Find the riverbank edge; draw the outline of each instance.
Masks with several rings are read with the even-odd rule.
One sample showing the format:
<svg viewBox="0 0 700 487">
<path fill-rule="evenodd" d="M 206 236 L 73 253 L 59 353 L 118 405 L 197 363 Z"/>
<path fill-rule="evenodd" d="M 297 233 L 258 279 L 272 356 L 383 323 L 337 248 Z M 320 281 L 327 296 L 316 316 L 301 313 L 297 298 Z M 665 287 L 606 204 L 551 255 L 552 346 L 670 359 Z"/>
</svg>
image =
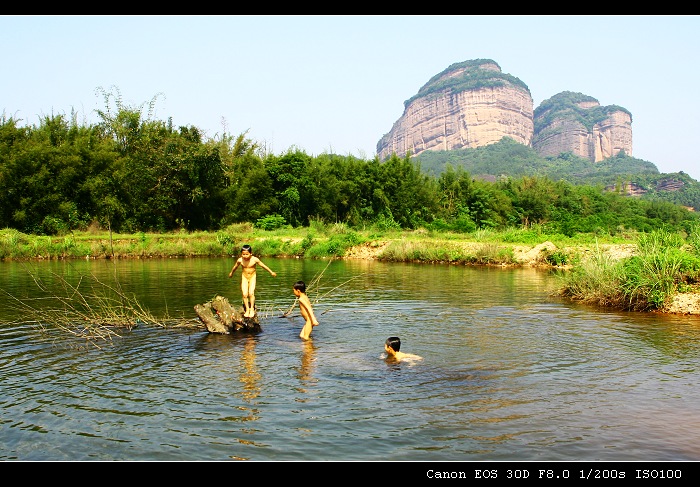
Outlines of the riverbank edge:
<svg viewBox="0 0 700 487">
<path fill-rule="evenodd" d="M 571 268 L 571 265 L 556 266 L 549 263 L 546 257 L 555 252 L 561 252 L 568 255 L 586 256 L 601 253 L 615 260 L 631 256 L 636 252 L 636 244 L 628 243 L 613 243 L 589 245 L 581 245 L 559 248 L 549 240 L 533 246 L 521 244 L 509 244 L 501 242 L 499 246 L 509 247 L 512 252 L 513 259 L 511 263 L 497 264 L 473 264 L 477 265 L 490 265 L 502 267 L 511 267 L 515 266 L 528 267 L 559 268 L 564 269 Z M 332 258 L 388 261 L 392 261 L 382 255 L 391 245 L 401 241 L 401 238 L 382 238 L 346 248 L 342 255 Z M 653 311 L 653 313 L 688 315 L 700 315 L 700 293 L 676 293 L 670 303 L 663 308 Z M 150 255 L 139 252 L 123 253 L 113 256 L 107 254 L 93 255 L 85 255 L 86 259 L 128 259 L 133 258 L 140 259 L 163 258 L 196 258 L 202 255 Z M 466 250 L 475 252 L 485 243 L 465 240 L 457 244 Z M 39 257 L 30 258 L 4 259 L 4 261 L 19 260 L 73 259 L 77 257 Z M 271 237 L 253 237 L 249 239 L 253 245 Z M 416 260 L 416 263 L 434 264 L 447 262 L 431 262 Z M 297 239 L 292 238 L 283 240 L 292 241 Z M 280 255 L 280 257 L 295 257 Z"/>
<path fill-rule="evenodd" d="M 601 252 L 613 259 L 620 259 L 634 255 L 636 248 L 636 244 L 601 244 L 594 248 L 587 246 L 580 246 L 568 248 L 557 248 L 552 242 L 546 241 L 534 246 L 512 245 L 514 259 L 519 266 L 557 268 L 548 264 L 544 257 L 548 253 L 559 250 L 565 253 L 582 255 L 591 254 L 595 251 Z M 670 304 L 658 310 L 653 313 L 689 315 L 700 315 L 700 293 L 677 293 Z M 391 240 L 369 243 L 349 248 L 343 258 L 353 259 L 380 260 L 383 250 L 390 244 Z M 478 245 L 475 243 L 467 243 L 464 245 Z M 572 266 L 560 266 L 560 268 L 569 268 Z"/>
</svg>

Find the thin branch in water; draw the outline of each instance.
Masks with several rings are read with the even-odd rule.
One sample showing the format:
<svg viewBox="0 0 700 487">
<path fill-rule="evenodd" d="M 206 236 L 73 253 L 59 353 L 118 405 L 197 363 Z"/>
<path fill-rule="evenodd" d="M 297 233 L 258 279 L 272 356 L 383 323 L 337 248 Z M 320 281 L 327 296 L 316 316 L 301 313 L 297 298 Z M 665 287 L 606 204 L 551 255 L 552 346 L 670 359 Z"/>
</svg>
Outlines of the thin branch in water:
<svg viewBox="0 0 700 487">
<path fill-rule="evenodd" d="M 14 304 L 14 308 L 28 319 L 23 322 L 35 322 L 44 330 L 50 327 L 57 328 L 77 337 L 85 339 L 96 347 L 99 340 L 107 341 L 120 336 L 114 329 L 121 328 L 131 329 L 142 324 L 150 324 L 165 327 L 165 321 L 156 319 L 133 295 L 126 295 L 115 275 L 115 284 L 110 284 L 102 281 L 93 275 L 80 275 L 76 284 L 72 283 L 62 276 L 52 272 L 53 284 L 46 282 L 40 278 L 36 272 L 27 267 L 27 271 L 39 290 L 40 296 L 22 299 L 5 292 Z"/>
<path fill-rule="evenodd" d="M 332 293 L 353 280 L 364 276 L 364 274 L 359 274 L 361 275 L 354 276 L 319 296 L 318 291 L 316 291 L 316 295 L 313 304 L 318 304 L 321 299 L 328 297 Z M 307 296 L 312 288 L 318 288 L 322 277 L 333 261 L 338 259 L 330 259 L 324 269 L 314 276 L 314 278 L 307 285 Z M 295 298 L 295 300 L 287 311 L 283 313 L 280 317 L 289 317 L 292 312 L 298 303 L 298 298 Z M 330 310 L 326 310 L 320 314 L 324 314 Z"/>
</svg>

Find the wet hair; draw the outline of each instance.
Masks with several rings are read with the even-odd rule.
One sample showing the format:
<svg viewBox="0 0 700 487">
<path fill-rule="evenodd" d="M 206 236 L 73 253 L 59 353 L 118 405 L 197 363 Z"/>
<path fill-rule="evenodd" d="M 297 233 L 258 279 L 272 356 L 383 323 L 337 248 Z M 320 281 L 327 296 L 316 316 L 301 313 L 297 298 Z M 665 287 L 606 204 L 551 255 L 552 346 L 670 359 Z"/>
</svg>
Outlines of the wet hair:
<svg viewBox="0 0 700 487">
<path fill-rule="evenodd" d="M 252 255 L 252 247 L 250 245 L 246 244 L 244 246 L 243 244 L 241 251 L 247 251 L 251 253 Z"/>
<path fill-rule="evenodd" d="M 396 352 L 399 352 L 400 350 L 401 345 L 401 341 L 399 337 L 393 336 L 395 337 L 390 337 L 386 340 L 385 344 L 390 347 Z"/>
<path fill-rule="evenodd" d="M 304 281 L 300 280 L 296 282 L 295 282 L 293 286 L 293 289 L 298 290 L 303 293 L 307 292 L 306 291 L 306 285 Z"/>
</svg>

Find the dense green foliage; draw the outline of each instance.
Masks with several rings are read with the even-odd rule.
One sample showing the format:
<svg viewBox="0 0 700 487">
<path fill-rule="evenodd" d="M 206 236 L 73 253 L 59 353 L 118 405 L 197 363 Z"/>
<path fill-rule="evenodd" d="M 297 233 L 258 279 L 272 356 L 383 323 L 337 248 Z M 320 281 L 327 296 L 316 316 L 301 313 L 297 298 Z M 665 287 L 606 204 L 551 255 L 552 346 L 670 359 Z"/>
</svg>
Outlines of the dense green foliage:
<svg viewBox="0 0 700 487">
<path fill-rule="evenodd" d="M 653 163 L 628 156 L 622 152 L 617 155 L 594 164 L 570 153 L 563 153 L 556 157 L 541 157 L 531 148 L 505 137 L 500 142 L 473 149 L 459 149 L 448 151 L 426 151 L 411 159 L 420 165 L 421 170 L 430 175 L 438 176 L 449 167 L 469 172 L 474 178 L 490 181 L 506 178 L 517 178 L 525 176 L 545 177 L 555 181 L 564 180 L 575 185 L 584 185 L 599 186 L 608 191 L 616 191 L 624 194 L 633 185 L 646 191 L 640 199 L 668 202 L 694 208 L 700 208 L 700 183 L 683 172 L 661 174 Z M 664 190 L 669 184 L 680 183 L 681 188 L 677 190 Z"/>
<path fill-rule="evenodd" d="M 314 221 L 360 228 L 371 225 L 388 230 L 421 228 L 460 232 L 537 225 L 551 232 L 570 236 L 583 231 L 607 236 L 630 230 L 642 231 L 662 227 L 685 232 L 698 217 L 680 205 L 700 207 L 698 183 L 681 173 L 670 177 L 686 184 L 681 191 L 674 192 L 672 201 L 665 200 L 667 192 L 660 190 L 661 176 L 653 165 L 624 155 L 593 165 L 570 155 L 541 159 L 529 148 L 506 139 L 492 146 L 446 153 L 447 161 L 434 163 L 442 153 L 423 153 L 419 159 L 391 157 L 384 162 L 326 153 L 313 157 L 295 148 L 281 154 L 267 154 L 243 134 L 206 140 L 195 126 L 179 126 L 152 119 L 154 99 L 144 114 L 144 107 L 124 107 L 119 96 L 104 92 L 106 110 L 98 112 L 101 122 L 94 126 L 78 125 L 75 116 L 56 115 L 42 118 L 38 126 L 21 127 L 13 117 L 0 118 L 0 183 L 5 190 L 0 195 L 0 227 L 37 235 L 62 235 L 96 226 L 123 233 L 216 230 L 247 221 L 266 229 L 310 226 Z M 649 188 L 646 197 L 629 197 L 625 190 L 631 182 Z"/>
<path fill-rule="evenodd" d="M 564 120 L 568 119 L 575 120 L 591 131 L 595 125 L 605 120 L 613 113 L 621 111 L 627 113 L 631 119 L 632 115 L 627 109 L 616 105 L 600 106 L 598 100 L 590 96 L 575 92 L 565 91 L 555 95 L 544 101 L 534 110 L 535 130 L 536 134 L 540 132 L 542 128 L 551 124 L 554 119 Z M 598 104 L 598 106 L 589 106 L 583 107 L 579 104 L 592 104 L 590 103 Z"/>
<path fill-rule="evenodd" d="M 528 86 L 517 77 L 491 69 L 483 69 L 482 65 L 494 65 L 501 69 L 496 62 L 490 59 L 477 59 L 452 64 L 440 73 L 434 76 L 424 85 L 419 89 L 418 93 L 404 102 L 405 108 L 417 98 L 428 97 L 435 94 L 449 93 L 454 94 L 469 90 L 509 85 L 518 87 L 530 94 Z M 459 75 L 445 76 L 459 69 L 465 70 Z"/>
</svg>

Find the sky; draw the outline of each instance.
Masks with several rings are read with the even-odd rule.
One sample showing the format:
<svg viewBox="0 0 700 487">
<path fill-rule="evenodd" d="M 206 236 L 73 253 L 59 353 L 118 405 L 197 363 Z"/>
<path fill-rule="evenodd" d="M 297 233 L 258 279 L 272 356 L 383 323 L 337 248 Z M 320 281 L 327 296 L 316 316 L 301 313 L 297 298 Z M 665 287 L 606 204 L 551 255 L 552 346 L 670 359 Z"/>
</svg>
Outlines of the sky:
<svg viewBox="0 0 700 487">
<path fill-rule="evenodd" d="M 123 107 L 140 110 L 145 117 L 200 128 L 205 138 L 219 139 L 224 133 L 235 136 L 242 134 L 274 155 L 298 149 L 312 156 L 329 153 L 373 159 L 378 141 L 404 113 L 404 103 L 434 76 L 453 64 L 474 59 L 490 59 L 529 87 L 535 110 L 540 103 L 563 91 L 577 92 L 597 99 L 601 105 L 619 105 L 632 113 L 633 156 L 654 163 L 661 173 L 683 172 L 700 181 L 700 16 L 682 15 L 614 16 L 472 15 L 355 15 L 321 16 L 304 15 L 176 16 L 0 15 L 0 43 L 3 48 L 3 72 L 0 78 L 0 109 L 5 119 L 14 118 L 20 126 L 39 126 L 45 116 L 75 114 L 80 125 L 98 123 L 97 110 L 115 109 L 114 98 L 107 102 L 104 94 L 119 95 Z"/>
</svg>

